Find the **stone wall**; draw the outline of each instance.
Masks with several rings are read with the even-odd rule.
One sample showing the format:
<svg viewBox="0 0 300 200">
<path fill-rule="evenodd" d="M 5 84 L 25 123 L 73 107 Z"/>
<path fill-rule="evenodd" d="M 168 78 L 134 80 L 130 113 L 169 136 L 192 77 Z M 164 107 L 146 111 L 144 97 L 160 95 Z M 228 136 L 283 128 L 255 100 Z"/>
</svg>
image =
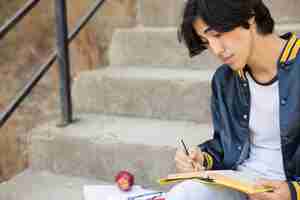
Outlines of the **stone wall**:
<svg viewBox="0 0 300 200">
<path fill-rule="evenodd" d="M 41 1 L 38 7 L 34 9 L 30 16 L 26 17 L 22 23 L 16 27 L 15 31 L 11 32 L 4 40 L 0 41 L 0 78 L 1 82 L 0 93 L 0 110 L 4 110 L 17 93 L 38 69 L 38 68 L 52 51 L 55 41 L 53 8 L 52 1 Z M 27 134 L 31 128 L 53 118 L 59 119 L 58 85 L 57 66 L 55 65 L 34 90 L 32 94 L 26 100 L 4 127 L 0 129 L 0 181 L 6 180 L 27 167 L 27 148 L 29 135 Z M 107 0 L 105 4 L 85 29 L 81 32 L 79 36 L 71 45 L 71 49 L 70 53 L 71 57 L 72 76 L 74 79 L 80 71 L 87 70 L 105 66 L 109 64 L 107 53 L 113 32 L 117 27 L 131 27 L 136 25 L 136 0 Z M 75 21 L 87 11 L 95 0 L 83 0 L 73 1 L 69 0 L 68 5 L 68 11 L 70 23 L 70 29 L 75 26 Z M 0 11 L 4 16 L 0 19 L 3 24 L 5 18 L 12 15 L 18 7 L 22 5 L 25 1 L 12 0 L 9 6 L 0 6 Z"/>
</svg>

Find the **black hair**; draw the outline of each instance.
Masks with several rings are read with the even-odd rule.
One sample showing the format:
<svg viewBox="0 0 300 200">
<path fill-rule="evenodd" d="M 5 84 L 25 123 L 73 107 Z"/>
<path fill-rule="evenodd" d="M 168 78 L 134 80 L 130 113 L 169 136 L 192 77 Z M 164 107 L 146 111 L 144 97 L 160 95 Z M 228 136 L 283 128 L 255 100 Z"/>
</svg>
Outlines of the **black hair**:
<svg viewBox="0 0 300 200">
<path fill-rule="evenodd" d="M 209 27 L 218 32 L 222 33 L 231 31 L 235 28 L 240 26 L 248 30 L 250 26 L 248 20 L 254 17 L 257 25 L 257 32 L 263 35 L 273 33 L 274 27 L 274 21 L 270 14 L 269 10 L 261 0 L 187 0 L 185 7 L 183 11 L 183 20 L 178 31 L 179 42 L 183 39 L 185 44 L 188 48 L 190 57 L 200 54 L 203 50 L 207 49 L 207 44 L 196 32 L 193 27 L 193 23 L 194 23 L 196 19 L 201 18 Z"/>
</svg>

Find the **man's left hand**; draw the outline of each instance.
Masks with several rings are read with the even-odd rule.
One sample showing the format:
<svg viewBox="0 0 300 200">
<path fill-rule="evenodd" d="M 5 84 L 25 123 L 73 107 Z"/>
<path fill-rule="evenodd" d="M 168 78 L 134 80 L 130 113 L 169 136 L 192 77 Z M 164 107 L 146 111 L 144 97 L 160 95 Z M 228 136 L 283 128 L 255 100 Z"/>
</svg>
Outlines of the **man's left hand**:
<svg viewBox="0 0 300 200">
<path fill-rule="evenodd" d="M 272 187 L 274 191 L 270 192 L 266 192 L 253 194 L 248 196 L 249 198 L 249 200 L 291 200 L 291 196 L 289 187 L 286 181 L 277 181 L 265 180 L 261 180 L 257 182 L 257 187 Z"/>
</svg>

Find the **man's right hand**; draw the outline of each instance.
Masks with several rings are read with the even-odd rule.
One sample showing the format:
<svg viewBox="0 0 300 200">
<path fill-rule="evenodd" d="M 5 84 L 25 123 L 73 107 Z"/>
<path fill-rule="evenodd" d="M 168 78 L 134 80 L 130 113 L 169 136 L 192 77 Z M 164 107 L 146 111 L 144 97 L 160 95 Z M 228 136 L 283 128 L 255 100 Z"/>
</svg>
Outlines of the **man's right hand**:
<svg viewBox="0 0 300 200">
<path fill-rule="evenodd" d="M 200 171 L 205 169 L 203 166 L 204 156 L 200 149 L 197 147 L 192 147 L 189 151 L 189 155 L 188 157 L 183 149 L 178 149 L 177 151 L 174 159 L 176 164 L 176 169 L 178 173 L 184 173 Z"/>
</svg>

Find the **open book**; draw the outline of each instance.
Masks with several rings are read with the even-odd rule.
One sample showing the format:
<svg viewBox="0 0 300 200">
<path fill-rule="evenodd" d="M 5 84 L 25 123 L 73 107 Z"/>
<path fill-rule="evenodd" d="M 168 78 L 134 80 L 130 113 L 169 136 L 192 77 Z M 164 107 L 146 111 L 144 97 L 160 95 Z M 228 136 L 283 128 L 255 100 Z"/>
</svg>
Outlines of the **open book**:
<svg viewBox="0 0 300 200">
<path fill-rule="evenodd" d="M 250 176 L 245 173 L 237 171 L 229 170 L 208 170 L 206 171 L 187 173 L 171 174 L 164 178 L 158 180 L 161 185 L 170 184 L 186 180 L 191 180 L 191 179 L 207 184 L 212 184 L 219 185 L 240 191 L 247 194 L 252 194 L 262 192 L 271 192 L 273 188 L 269 187 L 258 188 L 254 185 L 257 179 L 256 177 Z"/>
</svg>

